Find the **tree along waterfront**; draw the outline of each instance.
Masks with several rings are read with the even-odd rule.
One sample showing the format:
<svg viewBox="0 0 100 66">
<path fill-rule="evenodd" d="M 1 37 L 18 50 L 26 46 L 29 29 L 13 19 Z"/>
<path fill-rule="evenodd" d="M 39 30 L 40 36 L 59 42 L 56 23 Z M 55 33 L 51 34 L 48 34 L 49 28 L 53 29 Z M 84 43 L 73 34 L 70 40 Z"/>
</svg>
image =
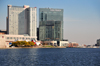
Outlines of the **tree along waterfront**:
<svg viewBox="0 0 100 66">
<path fill-rule="evenodd" d="M 15 41 L 17 42 L 12 42 L 12 45 L 10 46 L 21 47 L 31 47 L 37 45 L 33 42 L 29 41 L 30 42 L 22 41 Z"/>
</svg>

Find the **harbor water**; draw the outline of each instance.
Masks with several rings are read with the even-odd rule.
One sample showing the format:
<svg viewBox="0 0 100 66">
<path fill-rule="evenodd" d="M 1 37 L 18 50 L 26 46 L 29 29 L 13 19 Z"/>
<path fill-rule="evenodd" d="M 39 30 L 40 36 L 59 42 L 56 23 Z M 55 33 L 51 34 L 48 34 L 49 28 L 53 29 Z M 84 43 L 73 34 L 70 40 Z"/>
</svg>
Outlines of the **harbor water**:
<svg viewBox="0 0 100 66">
<path fill-rule="evenodd" d="M 0 49 L 0 66 L 100 66 L 100 48 L 21 48 L 19 49 Z"/>
</svg>

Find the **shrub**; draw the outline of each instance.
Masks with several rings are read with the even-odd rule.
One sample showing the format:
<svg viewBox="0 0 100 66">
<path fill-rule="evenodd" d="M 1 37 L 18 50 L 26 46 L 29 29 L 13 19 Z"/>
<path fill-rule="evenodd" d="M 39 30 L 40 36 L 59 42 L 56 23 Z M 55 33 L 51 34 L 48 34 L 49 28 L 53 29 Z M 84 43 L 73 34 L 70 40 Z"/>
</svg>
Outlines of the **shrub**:
<svg viewBox="0 0 100 66">
<path fill-rule="evenodd" d="M 12 46 L 19 47 L 30 47 L 36 45 L 32 42 L 20 41 L 15 41 L 17 42 L 12 42 Z"/>
</svg>

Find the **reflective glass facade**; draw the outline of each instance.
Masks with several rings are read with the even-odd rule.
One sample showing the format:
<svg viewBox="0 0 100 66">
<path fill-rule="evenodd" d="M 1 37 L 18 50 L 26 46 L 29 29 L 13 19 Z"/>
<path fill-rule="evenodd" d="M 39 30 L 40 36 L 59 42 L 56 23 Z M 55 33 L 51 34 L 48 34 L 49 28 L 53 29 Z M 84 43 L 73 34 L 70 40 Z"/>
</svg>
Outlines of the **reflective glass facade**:
<svg viewBox="0 0 100 66">
<path fill-rule="evenodd" d="M 46 40 L 44 41 L 51 40 L 62 40 L 63 38 L 63 9 L 59 9 L 45 8 L 40 8 L 39 11 L 39 40 Z"/>
</svg>

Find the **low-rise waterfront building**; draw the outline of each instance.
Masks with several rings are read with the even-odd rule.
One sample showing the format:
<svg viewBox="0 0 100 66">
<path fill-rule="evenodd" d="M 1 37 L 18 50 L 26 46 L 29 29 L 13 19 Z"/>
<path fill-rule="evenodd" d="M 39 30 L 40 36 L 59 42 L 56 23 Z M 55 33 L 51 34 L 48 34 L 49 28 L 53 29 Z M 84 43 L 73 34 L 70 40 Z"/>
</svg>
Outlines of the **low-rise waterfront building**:
<svg viewBox="0 0 100 66">
<path fill-rule="evenodd" d="M 19 35 L 13 35 L 3 34 L 5 35 L 0 35 L 0 48 L 4 47 L 8 47 L 10 43 L 14 42 L 15 41 L 29 41 L 33 40 L 37 41 L 36 36 L 31 36 Z"/>
<path fill-rule="evenodd" d="M 72 43 L 69 43 L 68 47 L 78 47 L 79 46 L 78 43 L 74 42 L 70 42 Z"/>
<path fill-rule="evenodd" d="M 69 43 L 68 41 L 58 41 L 58 46 L 66 46 L 67 47 Z"/>
<path fill-rule="evenodd" d="M 42 41 L 43 46 L 44 45 L 48 45 L 57 46 L 57 41 Z"/>
<path fill-rule="evenodd" d="M 57 46 L 61 46 L 59 47 L 64 46 L 68 46 L 69 42 L 67 41 L 42 41 L 42 44 L 44 45 L 48 45 Z"/>
<path fill-rule="evenodd" d="M 5 37 L 5 40 L 8 42 L 19 41 L 32 40 L 36 40 L 37 42 L 36 36 L 32 36 L 31 38 L 31 36 L 19 35 L 10 35 L 6 34 L 4 35 L 0 35 L 0 37 Z"/>
</svg>

